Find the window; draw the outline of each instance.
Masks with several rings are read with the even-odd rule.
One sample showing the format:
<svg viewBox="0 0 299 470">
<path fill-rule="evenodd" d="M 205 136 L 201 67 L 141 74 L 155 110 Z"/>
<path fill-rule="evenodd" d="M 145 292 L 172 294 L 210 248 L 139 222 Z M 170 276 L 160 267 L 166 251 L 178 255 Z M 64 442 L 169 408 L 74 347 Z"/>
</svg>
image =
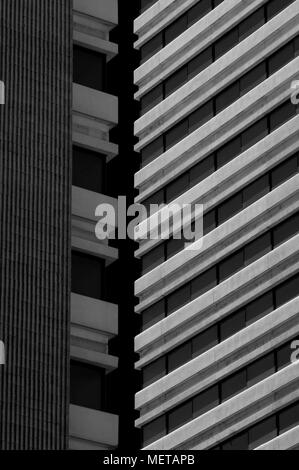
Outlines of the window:
<svg viewBox="0 0 299 470">
<path fill-rule="evenodd" d="M 156 158 L 162 154 L 163 154 L 164 150 L 163 140 L 163 136 L 161 136 L 142 149 L 141 153 L 143 166 L 147 165 L 149 163 Z"/>
<path fill-rule="evenodd" d="M 239 251 L 231 256 L 227 259 L 220 263 L 219 268 L 219 281 L 220 283 L 231 276 L 243 267 L 244 263 L 243 256 L 243 251 Z"/>
<path fill-rule="evenodd" d="M 166 373 L 166 357 L 162 357 L 157 360 L 149 365 L 143 368 L 143 387 L 146 387 L 163 377 Z"/>
<path fill-rule="evenodd" d="M 240 79 L 240 92 L 241 96 L 245 95 L 247 93 L 259 84 L 264 81 L 267 77 L 266 62 L 263 62 L 251 70 Z"/>
<path fill-rule="evenodd" d="M 270 353 L 270 354 L 256 361 L 252 364 L 248 365 L 247 370 L 247 384 L 249 387 L 261 381 L 267 377 L 275 373 L 276 369 L 275 368 L 275 358 L 274 353 Z"/>
<path fill-rule="evenodd" d="M 213 6 L 212 4 L 212 0 L 202 0 L 196 4 L 189 10 L 187 14 L 188 20 L 188 25 L 189 27 L 203 17 L 212 10 Z"/>
<path fill-rule="evenodd" d="M 295 0 L 270 0 L 267 4 L 267 13 L 268 21 L 276 15 L 281 11 L 289 6 Z"/>
<path fill-rule="evenodd" d="M 281 305 L 285 304 L 299 295 L 299 276 L 295 276 L 295 277 L 289 280 L 282 285 L 277 288 L 275 292 L 276 301 L 276 305 L 278 309 Z"/>
<path fill-rule="evenodd" d="M 279 434 L 281 434 L 299 425 L 299 403 L 297 403 L 284 410 L 279 413 Z"/>
<path fill-rule="evenodd" d="M 271 76 L 273 74 L 280 69 L 286 64 L 290 62 L 294 57 L 294 45 L 292 41 L 280 49 L 269 58 L 269 72 Z"/>
<path fill-rule="evenodd" d="M 215 229 L 217 225 L 216 220 L 216 210 L 213 210 L 204 215 L 203 220 L 203 229 L 204 235 L 208 234 L 210 232 Z"/>
<path fill-rule="evenodd" d="M 222 446 L 222 450 L 229 450 L 227 451 L 234 450 L 248 450 L 248 434 L 246 431 L 245 433 L 233 438 L 229 441 L 223 444 Z"/>
<path fill-rule="evenodd" d="M 104 261 L 96 257 L 79 252 L 73 250 L 72 255 L 72 292 L 93 298 L 100 299 L 103 297 L 104 291 L 103 287 L 104 271 L 105 268 Z"/>
<path fill-rule="evenodd" d="M 242 371 L 236 373 L 232 376 L 231 376 L 227 379 L 223 380 L 221 384 L 221 395 L 222 401 L 228 400 L 228 399 L 237 394 L 246 388 L 247 384 L 246 379 L 246 370 L 242 370 Z"/>
<path fill-rule="evenodd" d="M 219 168 L 223 166 L 227 163 L 232 160 L 238 155 L 241 153 L 241 137 L 239 136 L 234 139 L 228 143 L 224 145 L 221 149 L 217 151 L 217 168 Z"/>
<path fill-rule="evenodd" d="M 185 240 L 183 238 L 181 239 L 173 239 L 173 238 L 169 240 L 166 245 L 166 258 L 168 259 L 170 258 L 179 252 L 183 249 L 185 244 Z"/>
<path fill-rule="evenodd" d="M 277 436 L 276 420 L 275 417 L 271 417 L 254 426 L 249 430 L 249 450 L 254 449 L 267 442 L 271 440 Z"/>
<path fill-rule="evenodd" d="M 173 312 L 177 310 L 189 302 L 190 298 L 190 286 L 191 285 L 187 284 L 173 293 L 168 296 L 167 301 L 167 313 L 168 315 Z"/>
<path fill-rule="evenodd" d="M 140 13 L 142 13 L 156 3 L 159 0 L 140 0 Z"/>
<path fill-rule="evenodd" d="M 163 99 L 163 85 L 161 84 L 156 87 L 141 98 L 141 104 L 142 114 L 144 114 L 156 105 L 160 103 Z"/>
<path fill-rule="evenodd" d="M 189 176 L 187 172 L 179 177 L 169 184 L 167 185 L 166 190 L 166 202 L 169 202 L 175 199 L 181 194 L 185 192 L 189 187 Z"/>
<path fill-rule="evenodd" d="M 165 259 L 164 248 L 164 244 L 159 245 L 153 249 L 147 254 L 142 257 L 142 273 L 144 274 L 146 273 L 163 263 Z"/>
<path fill-rule="evenodd" d="M 282 369 L 291 363 L 291 353 L 292 355 L 291 343 L 287 343 L 287 344 L 278 349 L 277 354 L 277 370 L 281 370 Z"/>
<path fill-rule="evenodd" d="M 244 189 L 243 194 L 243 203 L 244 207 L 246 207 L 252 204 L 256 201 L 263 197 L 265 195 L 270 191 L 270 187 L 269 176 L 268 174 L 264 176 L 255 181 Z"/>
<path fill-rule="evenodd" d="M 215 53 L 215 60 L 219 59 L 219 58 L 235 46 L 239 42 L 238 27 L 236 27 L 223 36 L 218 40 L 215 43 L 214 49 Z"/>
<path fill-rule="evenodd" d="M 92 151 L 81 147 L 73 146 L 73 185 L 95 192 L 102 193 L 105 191 L 105 181 L 106 159 L 104 155 Z"/>
<path fill-rule="evenodd" d="M 271 251 L 272 248 L 271 243 L 271 237 L 270 232 L 269 232 L 264 235 L 263 235 L 246 246 L 244 252 L 244 256 L 245 266 L 249 265 L 263 256 L 267 253 Z"/>
<path fill-rule="evenodd" d="M 296 106 L 292 104 L 290 100 L 285 103 L 273 111 L 270 115 L 270 132 L 274 131 L 281 126 L 286 122 L 296 115 Z"/>
<path fill-rule="evenodd" d="M 298 169 L 298 157 L 299 156 L 295 155 L 282 163 L 279 165 L 272 171 L 271 176 L 271 180 L 272 188 L 274 188 L 280 185 L 281 184 L 293 175 L 297 173 Z"/>
<path fill-rule="evenodd" d="M 189 130 L 189 134 L 191 133 L 200 127 L 213 117 L 213 103 L 211 99 L 209 102 L 202 106 L 190 115 L 188 121 Z"/>
<path fill-rule="evenodd" d="M 70 402 L 75 405 L 97 410 L 103 410 L 104 404 L 104 392 L 105 370 L 88 364 L 75 361 L 72 360 L 70 366 Z"/>
<path fill-rule="evenodd" d="M 192 339 L 192 354 L 193 358 L 198 356 L 202 354 L 206 351 L 217 345 L 219 343 L 218 336 L 218 330 L 217 325 L 215 325 Z"/>
<path fill-rule="evenodd" d="M 174 92 L 185 83 L 187 82 L 188 78 L 188 70 L 186 66 L 185 66 L 175 73 L 168 78 L 165 82 L 165 98 Z"/>
<path fill-rule="evenodd" d="M 249 325 L 255 322 L 266 315 L 274 310 L 273 295 L 272 290 L 251 303 L 246 307 L 246 324 Z"/>
<path fill-rule="evenodd" d="M 241 310 L 232 315 L 231 315 L 220 323 L 220 341 L 223 341 L 238 332 L 242 329 L 246 327 L 245 312 L 245 310 Z"/>
<path fill-rule="evenodd" d="M 226 108 L 240 97 L 240 90 L 239 81 L 236 82 L 227 88 L 216 97 L 216 114 L 220 113 L 222 110 Z"/>
<path fill-rule="evenodd" d="M 190 360 L 192 356 L 191 346 L 191 342 L 189 342 L 179 347 L 172 352 L 168 354 L 168 371 L 170 372 L 176 369 Z"/>
<path fill-rule="evenodd" d="M 188 421 L 192 420 L 192 401 L 190 401 L 182 405 L 173 411 L 169 413 L 168 418 L 168 432 L 171 432 L 178 428 Z"/>
<path fill-rule="evenodd" d="M 218 207 L 218 225 L 222 224 L 223 223 L 230 218 L 235 214 L 241 211 L 243 207 L 243 202 L 242 193 L 240 192 L 223 203 Z"/>
<path fill-rule="evenodd" d="M 242 151 L 246 150 L 261 140 L 268 135 L 268 131 L 267 118 L 264 118 L 253 125 L 247 130 L 242 134 Z"/>
<path fill-rule="evenodd" d="M 209 270 L 195 278 L 191 283 L 191 300 L 192 300 L 198 297 L 204 293 L 211 289 L 217 285 L 217 278 L 216 267 L 214 267 Z"/>
<path fill-rule="evenodd" d="M 218 387 L 217 385 L 203 392 L 196 396 L 193 400 L 193 418 L 195 418 L 207 412 L 217 406 L 220 403 Z"/>
<path fill-rule="evenodd" d="M 165 415 L 164 415 L 153 421 L 143 427 L 143 442 L 144 446 L 146 446 L 159 439 L 166 435 L 166 419 Z"/>
<path fill-rule="evenodd" d="M 296 214 L 289 218 L 278 226 L 274 228 L 274 233 L 273 237 L 274 243 L 274 247 L 276 247 L 283 243 L 289 239 L 297 233 L 298 233 L 299 223 L 299 214 Z"/>
<path fill-rule="evenodd" d="M 189 81 L 193 78 L 203 70 L 207 68 L 213 61 L 213 51 L 212 46 L 210 46 L 201 53 L 198 55 L 187 64 L 188 76 Z"/>
<path fill-rule="evenodd" d="M 264 25 L 265 21 L 264 8 L 262 7 L 252 14 L 247 18 L 240 23 L 239 28 L 239 40 L 240 42 L 250 35 L 259 28 Z"/>
<path fill-rule="evenodd" d="M 183 15 L 169 26 L 165 29 L 165 45 L 169 44 L 171 42 L 186 30 L 188 26 L 187 15 Z"/>
<path fill-rule="evenodd" d="M 154 37 L 145 44 L 140 48 L 141 56 L 141 63 L 145 62 L 147 60 L 156 53 L 163 48 L 163 33 L 161 32 Z"/>
<path fill-rule="evenodd" d="M 178 124 L 169 130 L 165 135 L 165 144 L 166 150 L 167 150 L 182 140 L 187 136 L 188 132 L 188 121 L 187 119 L 183 121 L 182 121 Z"/>
<path fill-rule="evenodd" d="M 79 46 L 74 46 L 74 56 L 73 60 L 74 64 L 74 68 L 73 72 L 74 78 L 74 82 L 81 85 L 98 90 L 103 91 L 105 90 L 105 77 L 106 59 L 105 55 L 95 51 Z M 92 73 L 89 72 L 92 70 Z"/>
<path fill-rule="evenodd" d="M 190 169 L 190 187 L 192 187 L 202 181 L 215 171 L 214 159 L 214 155 L 211 155 L 198 163 Z"/>
<path fill-rule="evenodd" d="M 153 325 L 165 318 L 165 303 L 164 299 L 156 303 L 150 307 L 143 311 L 142 315 L 143 329 L 148 328 Z"/>
</svg>

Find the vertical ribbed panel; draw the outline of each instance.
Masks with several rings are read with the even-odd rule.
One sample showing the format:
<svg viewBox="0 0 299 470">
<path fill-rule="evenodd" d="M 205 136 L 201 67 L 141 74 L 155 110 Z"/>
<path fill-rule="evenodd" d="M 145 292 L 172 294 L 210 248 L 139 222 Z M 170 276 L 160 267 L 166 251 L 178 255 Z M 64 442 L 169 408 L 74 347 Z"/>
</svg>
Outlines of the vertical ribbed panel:
<svg viewBox="0 0 299 470">
<path fill-rule="evenodd" d="M 68 424 L 69 301 L 70 221 L 71 91 L 71 0 L 0 0 L 0 78 L 6 83 L 6 106 L 0 106 L 0 271 L 0 338 L 5 341 L 7 366 L 0 366 L 0 449 L 61 449 L 67 447 Z"/>
</svg>

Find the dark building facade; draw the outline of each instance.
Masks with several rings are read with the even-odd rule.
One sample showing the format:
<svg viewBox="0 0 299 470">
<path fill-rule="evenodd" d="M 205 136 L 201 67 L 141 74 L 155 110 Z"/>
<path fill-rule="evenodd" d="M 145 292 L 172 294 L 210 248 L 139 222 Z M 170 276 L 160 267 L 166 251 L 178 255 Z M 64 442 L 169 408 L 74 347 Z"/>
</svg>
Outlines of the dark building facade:
<svg viewBox="0 0 299 470">
<path fill-rule="evenodd" d="M 67 447 L 68 425 L 68 409 L 70 253 L 71 125 L 71 46 L 72 2 L 56 0 L 3 0 L 0 4 L 0 78 L 5 84 L 6 105 L 0 107 L 0 185 L 1 189 L 0 206 L 0 339 L 4 341 L 6 350 L 6 365 L 0 367 L 0 449 L 62 449 Z"/>
</svg>

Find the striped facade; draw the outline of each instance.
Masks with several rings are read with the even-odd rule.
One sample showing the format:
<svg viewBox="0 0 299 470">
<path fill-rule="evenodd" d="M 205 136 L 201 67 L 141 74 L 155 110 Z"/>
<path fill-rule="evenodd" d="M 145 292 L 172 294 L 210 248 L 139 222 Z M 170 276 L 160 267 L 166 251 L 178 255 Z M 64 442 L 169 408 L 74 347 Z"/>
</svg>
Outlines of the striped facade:
<svg viewBox="0 0 299 470">
<path fill-rule="evenodd" d="M 1 79 L 5 84 L 5 106 L 0 106 L 0 137 L 1 143 L 0 166 L 0 185 L 1 189 L 0 210 L 1 227 L 0 232 L 0 338 L 5 342 L 6 354 L 6 365 L 0 368 L 0 446 L 1 450 L 62 449 L 67 447 L 68 426 L 69 320 L 70 274 L 70 214 L 71 164 L 71 1 L 47 0 L 41 2 L 34 0 L 2 0 L 0 7 L 0 67 Z"/>
<path fill-rule="evenodd" d="M 136 99 L 140 101 L 140 118 L 135 122 L 136 151 L 140 152 L 141 167 L 135 176 L 136 202 L 147 205 L 176 202 L 203 205 L 203 248 L 194 251 L 184 249 L 184 243 L 177 240 L 150 240 L 141 240 L 136 254 L 142 261 L 142 273 L 135 283 L 135 292 L 139 299 L 136 311 L 141 317 L 142 329 L 135 339 L 135 352 L 140 355 L 135 367 L 143 373 L 143 384 L 135 399 L 139 417 L 135 424 L 143 431 L 143 449 L 151 450 L 299 449 L 299 399 L 298 362 L 292 361 L 291 355 L 299 333 L 299 267 L 298 248 L 299 226 L 298 171 L 299 167 L 298 108 L 291 101 L 291 85 L 298 78 L 299 56 L 299 0 L 257 0 L 246 2 L 239 0 L 161 0 L 142 2 L 143 9 L 135 21 L 136 48 L 140 50 L 141 64 L 135 71 Z"/>
</svg>

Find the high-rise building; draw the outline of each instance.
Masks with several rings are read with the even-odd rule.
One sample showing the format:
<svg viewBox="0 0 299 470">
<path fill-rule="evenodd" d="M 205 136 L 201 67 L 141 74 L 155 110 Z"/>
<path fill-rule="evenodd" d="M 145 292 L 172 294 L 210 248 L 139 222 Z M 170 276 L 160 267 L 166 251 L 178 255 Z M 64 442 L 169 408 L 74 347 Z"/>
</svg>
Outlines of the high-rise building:
<svg viewBox="0 0 299 470">
<path fill-rule="evenodd" d="M 134 374 L 133 335 L 119 339 L 118 331 L 130 326 L 130 316 L 133 308 L 128 306 L 133 296 L 133 282 L 128 274 L 121 280 L 128 250 L 111 240 L 100 242 L 95 235 L 96 219 L 95 210 L 100 203 L 107 203 L 115 207 L 118 193 L 123 195 L 128 183 L 124 175 L 126 147 L 120 153 L 118 90 L 126 96 L 127 73 L 123 70 L 121 85 L 114 76 L 119 67 L 117 40 L 130 24 L 128 15 L 122 19 L 123 26 L 118 30 L 118 0 L 14 0 L 3 0 L 0 4 L 0 78 L 5 84 L 5 105 L 0 107 L 1 144 L 0 167 L 1 198 L 0 203 L 0 340 L 5 343 L 6 365 L 0 367 L 0 449 L 114 449 L 121 445 L 122 435 L 134 427 L 134 403 L 133 386 L 130 382 L 130 368 Z M 126 55 L 128 48 L 126 40 L 120 44 Z M 126 384 L 122 378 L 124 374 L 129 380 Z M 133 119 L 131 138 L 133 151 Z"/>
<path fill-rule="evenodd" d="M 140 100 L 141 117 L 135 122 L 136 149 L 141 155 L 141 167 L 134 179 L 139 193 L 135 200 L 144 204 L 202 204 L 204 212 L 202 248 L 186 249 L 183 239 L 151 239 L 141 240 L 136 255 L 142 259 L 142 275 L 136 282 L 135 290 L 139 300 L 136 310 L 142 318 L 142 328 L 135 340 L 135 351 L 140 355 L 136 367 L 142 371 L 142 386 L 136 397 L 136 409 L 141 413 L 135 424 L 142 430 L 144 450 L 299 449 L 299 364 L 293 360 L 299 334 L 299 174 L 299 117 L 296 102 L 291 99 L 292 84 L 299 76 L 299 0 L 287 0 L 144 0 L 134 26 L 141 62 L 135 73 L 136 99 Z"/>
</svg>

